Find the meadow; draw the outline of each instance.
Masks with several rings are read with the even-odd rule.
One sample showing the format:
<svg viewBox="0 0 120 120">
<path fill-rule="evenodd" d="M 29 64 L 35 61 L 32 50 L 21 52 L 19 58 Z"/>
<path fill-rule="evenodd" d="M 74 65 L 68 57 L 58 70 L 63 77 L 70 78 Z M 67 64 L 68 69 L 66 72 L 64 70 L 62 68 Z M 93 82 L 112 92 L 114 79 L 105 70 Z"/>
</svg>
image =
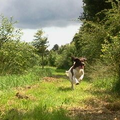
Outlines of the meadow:
<svg viewBox="0 0 120 120">
<path fill-rule="evenodd" d="M 14 75 L 0 76 L 0 120 L 119 120 L 120 118 L 120 100 L 119 95 L 118 95 L 111 90 L 114 80 L 112 79 L 106 80 L 106 79 L 91 81 L 90 80 L 86 78 L 77 86 L 75 86 L 75 90 L 73 90 L 69 87 L 71 86 L 69 81 L 68 80 L 67 76 L 65 76 L 65 70 L 55 69 L 57 68 L 51 67 L 44 67 L 46 68 L 42 69 L 39 67 L 34 67 L 34 69 L 32 69 L 28 72 L 27 72 L 23 75 Z"/>
</svg>

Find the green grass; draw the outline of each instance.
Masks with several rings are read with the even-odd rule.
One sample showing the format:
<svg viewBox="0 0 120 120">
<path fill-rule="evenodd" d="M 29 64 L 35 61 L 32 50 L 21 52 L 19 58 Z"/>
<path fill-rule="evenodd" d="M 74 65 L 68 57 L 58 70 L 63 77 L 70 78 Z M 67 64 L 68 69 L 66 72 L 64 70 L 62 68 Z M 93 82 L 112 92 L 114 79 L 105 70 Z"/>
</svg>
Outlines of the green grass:
<svg viewBox="0 0 120 120">
<path fill-rule="evenodd" d="M 119 98 L 114 98 L 117 96 L 110 91 L 110 87 L 106 87 L 110 85 L 111 84 L 102 80 L 98 82 L 98 81 L 91 82 L 84 80 L 77 86 L 75 86 L 75 90 L 71 90 L 70 85 L 71 87 L 70 83 L 65 75 L 65 70 L 57 70 L 54 68 L 47 67 L 43 70 L 42 71 L 40 67 L 35 67 L 34 69 L 29 71 L 26 75 L 19 76 L 15 75 L 11 76 L 5 76 L 1 77 L 0 82 L 0 86 L 2 85 L 4 80 L 4 85 L 0 91 L 0 120 L 95 120 L 107 120 L 108 116 L 107 117 L 103 114 L 98 113 L 97 117 L 93 111 L 95 111 L 102 108 L 107 109 L 104 105 L 109 103 L 110 104 L 116 101 L 119 102 Z M 114 115 L 109 119 L 109 120 L 113 120 Z M 110 108 L 114 108 L 111 104 Z M 99 118 L 100 115 L 100 119 Z"/>
<path fill-rule="evenodd" d="M 38 81 L 41 81 L 42 77 L 47 76 L 51 76 L 52 74 L 52 73 L 51 69 L 47 68 L 43 69 L 43 70 L 39 67 L 35 66 L 37 67 L 35 67 L 26 73 L 27 74 L 21 75 L 12 75 L 0 76 L 0 90 L 7 90 L 12 88 L 15 87 L 23 86 L 32 84 Z"/>
</svg>

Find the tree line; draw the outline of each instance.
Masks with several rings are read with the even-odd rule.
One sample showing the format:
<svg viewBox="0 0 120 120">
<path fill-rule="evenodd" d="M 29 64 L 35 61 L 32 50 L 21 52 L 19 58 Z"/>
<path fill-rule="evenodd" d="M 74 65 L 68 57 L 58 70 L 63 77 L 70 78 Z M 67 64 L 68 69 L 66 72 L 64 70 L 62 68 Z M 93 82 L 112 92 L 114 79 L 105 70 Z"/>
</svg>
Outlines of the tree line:
<svg viewBox="0 0 120 120">
<path fill-rule="evenodd" d="M 120 83 L 120 1 L 118 0 L 96 0 L 98 1 L 92 0 L 83 0 L 84 4 L 83 8 L 84 10 L 83 15 L 82 15 L 78 18 L 81 19 L 83 22 L 83 24 L 79 31 L 74 37 L 72 43 L 74 43 L 77 53 L 78 56 L 86 56 L 88 60 L 88 65 L 87 70 L 89 71 L 88 76 L 92 78 L 93 79 L 100 78 L 104 78 L 106 77 L 112 79 L 110 78 L 114 78 L 118 80 L 117 81 L 115 85 L 114 84 L 116 90 L 120 91 L 120 87 L 119 89 Z"/>
<path fill-rule="evenodd" d="M 0 17 L 0 75 L 13 74 L 22 74 L 26 72 L 31 68 L 35 66 L 42 66 L 43 69 L 45 65 L 55 66 L 59 68 L 66 68 L 68 65 L 67 61 L 65 66 L 65 64 L 63 61 L 59 62 L 56 62 L 60 59 L 62 59 L 61 55 L 68 45 L 60 47 L 56 44 L 51 50 L 48 50 L 49 43 L 48 38 L 43 36 L 44 34 L 44 33 L 41 29 L 36 32 L 34 36 L 35 39 L 31 42 L 28 43 L 26 42 L 21 41 L 21 38 L 23 34 L 22 30 L 14 27 L 16 23 L 18 22 L 14 21 L 13 17 L 9 18 L 5 17 L 2 14 Z M 66 56 L 66 53 L 63 54 Z M 65 56 L 64 61 L 66 58 Z"/>
</svg>

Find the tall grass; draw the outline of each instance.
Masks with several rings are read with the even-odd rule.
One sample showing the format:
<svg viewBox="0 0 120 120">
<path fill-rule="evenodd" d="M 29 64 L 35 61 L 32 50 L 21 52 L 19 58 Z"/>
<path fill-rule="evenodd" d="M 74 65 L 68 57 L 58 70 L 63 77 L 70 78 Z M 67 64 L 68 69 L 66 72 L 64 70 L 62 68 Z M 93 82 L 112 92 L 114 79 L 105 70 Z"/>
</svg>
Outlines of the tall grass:
<svg viewBox="0 0 120 120">
<path fill-rule="evenodd" d="M 27 73 L 20 75 L 12 75 L 0 76 L 0 90 L 7 90 L 13 88 L 11 87 L 15 87 L 27 85 L 35 83 L 36 81 L 40 81 L 44 76 L 50 76 L 52 75 L 52 71 L 48 68 L 41 69 L 41 68 L 37 66 L 35 67 L 27 72 Z"/>
<path fill-rule="evenodd" d="M 114 87 L 114 86 L 116 83 L 116 79 L 114 78 L 101 78 L 103 79 L 98 79 L 93 82 L 94 87 L 98 88 L 99 89 L 104 89 L 110 91 L 112 91 Z"/>
</svg>

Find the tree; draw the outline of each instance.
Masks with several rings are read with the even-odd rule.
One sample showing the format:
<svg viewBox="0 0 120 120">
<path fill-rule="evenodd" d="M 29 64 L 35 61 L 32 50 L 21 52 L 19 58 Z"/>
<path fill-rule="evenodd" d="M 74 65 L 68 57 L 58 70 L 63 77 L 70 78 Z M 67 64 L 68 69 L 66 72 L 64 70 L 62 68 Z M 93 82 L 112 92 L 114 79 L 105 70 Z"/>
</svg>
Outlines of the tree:
<svg viewBox="0 0 120 120">
<path fill-rule="evenodd" d="M 24 72 L 28 70 L 28 69 L 33 67 L 33 66 L 37 64 L 38 60 L 38 56 L 39 55 L 35 54 L 35 50 L 33 46 L 29 45 L 28 43 L 17 41 L 13 40 L 15 41 L 8 41 L 3 44 L 0 51 L 0 74 L 17 74 L 26 73 Z"/>
<path fill-rule="evenodd" d="M 13 21 L 13 18 L 11 18 L 9 19 L 3 16 L 1 16 L 0 23 L 0 74 L 4 75 L 5 74 L 18 74 L 23 73 L 30 68 L 34 66 L 37 62 L 38 55 L 35 54 L 35 50 L 33 46 L 29 45 L 28 43 L 22 42 L 20 41 L 22 33 L 20 29 L 16 29 L 14 26 L 15 23 L 17 23 Z"/>
<path fill-rule="evenodd" d="M 109 3 L 111 4 L 112 8 L 107 10 L 101 11 L 105 16 L 103 20 L 102 21 L 98 21 L 90 20 L 92 21 L 87 20 L 85 21 L 80 29 L 79 33 L 76 34 L 73 40 L 74 43 L 78 53 L 86 56 L 88 60 L 88 63 L 87 68 L 89 72 L 87 75 L 89 74 L 90 75 L 91 74 L 93 76 L 88 76 L 94 79 L 98 78 L 97 77 L 101 78 L 105 77 L 110 78 L 111 76 L 114 77 L 115 81 L 113 84 L 115 90 L 116 90 L 120 93 L 120 51 L 120 1 L 118 0 L 117 0 L 114 2 Z M 91 1 L 89 0 L 84 0 L 87 1 Z"/>
<path fill-rule="evenodd" d="M 74 36 L 73 41 L 75 44 L 75 45 L 77 52 L 78 56 L 83 56 L 87 57 L 87 58 L 90 63 L 95 62 L 95 60 L 100 58 L 102 45 L 104 42 L 104 38 L 106 35 L 106 33 L 103 26 L 101 24 L 97 24 L 93 22 L 86 22 L 81 28 L 79 32 L 80 33 L 78 33 Z"/>
<path fill-rule="evenodd" d="M 59 49 L 59 45 L 57 44 L 56 43 L 52 49 L 53 51 L 57 51 Z"/>
<path fill-rule="evenodd" d="M 36 48 L 38 53 L 41 57 L 42 61 L 41 60 L 42 68 L 44 68 L 44 58 L 46 54 L 47 53 L 48 53 L 47 47 L 48 49 L 48 43 L 50 42 L 47 41 L 47 37 L 44 37 L 42 36 L 44 32 L 42 30 L 38 30 L 36 34 L 34 36 L 35 38 L 33 42 L 32 43 L 35 48 Z"/>
<path fill-rule="evenodd" d="M 116 85 L 113 86 L 115 86 L 115 90 L 120 93 L 120 1 L 116 1 L 115 4 L 113 1 L 112 3 L 112 7 L 114 7 L 110 10 L 106 12 L 106 19 L 104 21 L 104 27 L 107 33 L 107 36 L 105 37 L 104 44 L 102 44 L 102 54 L 103 52 L 102 56 L 105 61 L 110 67 L 109 71 L 112 70 L 111 73 L 112 75 L 113 73 L 114 77 L 117 77 L 117 81 Z M 116 2 L 117 2 L 119 3 L 116 4 Z"/>
<path fill-rule="evenodd" d="M 9 19 L 1 15 L 0 18 L 0 49 L 1 47 L 6 41 L 15 40 L 20 40 L 22 35 L 22 33 L 20 29 L 15 29 L 14 24 L 18 23 L 15 21 L 13 21 L 13 17 L 12 17 Z"/>
<path fill-rule="evenodd" d="M 83 16 L 82 17 L 87 20 L 93 20 L 91 21 L 95 20 L 96 14 L 102 11 L 102 10 L 111 8 L 111 4 L 106 1 L 108 0 L 83 0 L 84 6 L 83 4 L 84 13 L 83 11 Z M 101 21 L 103 19 L 105 15 L 104 14 L 100 14 L 97 16 Z"/>
<path fill-rule="evenodd" d="M 48 58 L 48 65 L 51 66 L 55 66 L 56 57 L 58 53 L 57 52 L 57 51 L 50 50 Z"/>
<path fill-rule="evenodd" d="M 63 69 L 67 69 L 72 65 L 71 56 L 76 56 L 76 49 L 74 43 L 70 43 L 72 44 L 67 44 L 63 46 L 62 46 L 58 49 L 61 51 L 58 51 L 58 53 L 56 57 L 56 63 L 55 63 L 57 68 Z"/>
</svg>

